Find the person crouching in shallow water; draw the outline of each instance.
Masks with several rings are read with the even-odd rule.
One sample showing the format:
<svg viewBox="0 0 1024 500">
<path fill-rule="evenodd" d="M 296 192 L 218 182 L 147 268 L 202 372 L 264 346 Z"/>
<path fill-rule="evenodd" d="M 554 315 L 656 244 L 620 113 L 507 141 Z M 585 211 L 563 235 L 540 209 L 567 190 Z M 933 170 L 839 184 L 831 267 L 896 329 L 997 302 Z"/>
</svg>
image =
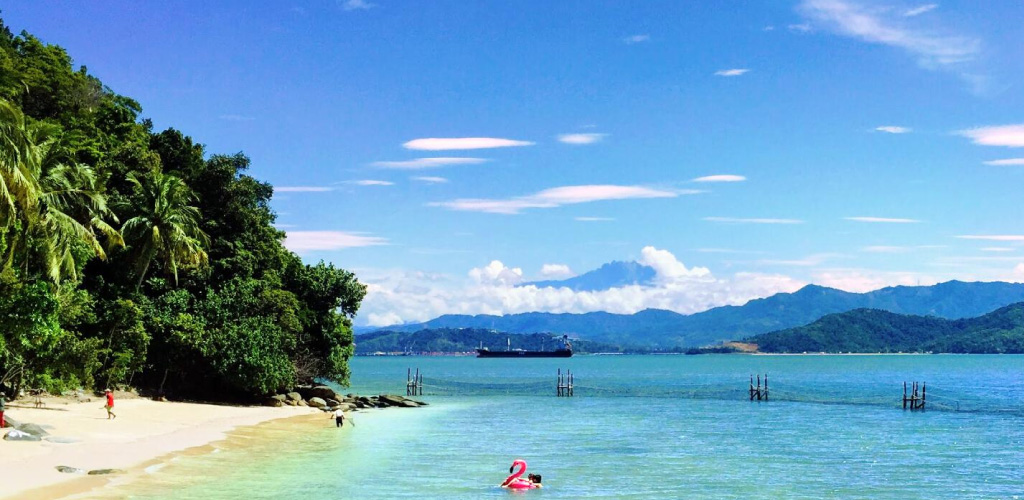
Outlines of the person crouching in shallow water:
<svg viewBox="0 0 1024 500">
<path fill-rule="evenodd" d="M 106 403 L 103 408 L 107 410 L 108 419 L 116 418 L 116 414 L 114 414 L 112 410 L 114 405 L 114 398 L 113 394 L 111 390 L 107 389 L 105 392 L 106 399 Z"/>
<path fill-rule="evenodd" d="M 343 427 L 345 418 L 342 408 L 337 408 L 333 413 L 334 418 L 336 423 L 336 427 Z"/>
</svg>

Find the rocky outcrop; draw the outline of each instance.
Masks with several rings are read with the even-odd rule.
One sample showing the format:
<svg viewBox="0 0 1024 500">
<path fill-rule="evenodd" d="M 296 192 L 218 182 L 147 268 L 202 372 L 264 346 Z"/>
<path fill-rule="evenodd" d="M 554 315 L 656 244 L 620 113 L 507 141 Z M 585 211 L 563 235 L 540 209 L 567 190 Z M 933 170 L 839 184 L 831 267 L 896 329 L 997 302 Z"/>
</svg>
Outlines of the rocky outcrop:
<svg viewBox="0 0 1024 500">
<path fill-rule="evenodd" d="M 327 403 L 322 398 L 318 397 L 313 397 L 308 400 L 309 407 L 310 405 L 319 409 L 324 409 L 328 407 Z"/>
<path fill-rule="evenodd" d="M 343 395 L 326 386 L 317 386 L 306 385 L 296 387 L 293 391 L 268 397 L 265 401 L 264 405 L 277 407 L 286 406 L 308 406 L 327 411 L 355 411 L 360 409 L 377 408 L 414 408 L 427 405 L 427 403 L 413 400 L 400 395 L 384 394 L 373 396 L 361 396 L 351 393 Z"/>
</svg>

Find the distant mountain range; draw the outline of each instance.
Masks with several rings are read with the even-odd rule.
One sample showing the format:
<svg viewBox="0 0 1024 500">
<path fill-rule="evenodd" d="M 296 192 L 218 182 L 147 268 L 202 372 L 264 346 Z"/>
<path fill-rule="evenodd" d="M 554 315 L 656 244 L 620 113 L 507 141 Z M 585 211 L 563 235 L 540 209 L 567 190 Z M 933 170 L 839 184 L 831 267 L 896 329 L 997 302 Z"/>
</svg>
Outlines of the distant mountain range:
<svg viewBox="0 0 1024 500">
<path fill-rule="evenodd" d="M 525 313 L 501 316 L 487 315 L 444 315 L 424 323 L 390 326 L 387 330 L 412 332 L 424 329 L 443 328 L 481 328 L 513 333 L 544 332 L 573 335 L 585 339 L 613 344 L 662 348 L 702 346 L 722 341 L 742 339 L 764 333 L 805 325 L 826 315 L 864 308 L 876 309 L 897 313 L 955 319 L 979 316 L 1013 303 L 1024 301 L 1024 284 L 997 282 L 969 282 L 952 281 L 931 286 L 891 287 L 865 293 L 854 293 L 813 285 L 809 285 L 793 293 L 781 293 L 762 299 L 753 300 L 742 306 L 724 306 L 688 316 L 669 311 L 650 309 L 629 315 L 596 312 L 581 314 Z"/>
<path fill-rule="evenodd" d="M 560 348 L 563 344 L 561 337 L 543 333 L 527 334 L 507 334 L 484 329 L 457 329 L 444 328 L 422 330 L 415 332 L 398 332 L 385 330 L 356 336 L 356 354 L 371 354 L 377 352 L 446 353 L 474 352 L 478 347 L 486 347 L 493 351 L 503 351 L 508 348 L 532 351 L 548 351 Z M 618 346 L 583 340 L 572 340 L 574 353 L 590 353 L 599 352 L 606 353 L 623 351 Z"/>
<path fill-rule="evenodd" d="M 554 280 L 530 282 L 524 283 L 519 286 L 533 285 L 539 288 L 551 287 L 556 288 L 569 288 L 575 291 L 597 291 L 632 285 L 640 285 L 644 286 L 653 284 L 656 272 L 653 268 L 634 262 L 614 261 L 603 265 L 599 268 L 575 277 L 562 280 Z"/>
<path fill-rule="evenodd" d="M 762 352 L 794 353 L 809 352 L 920 352 L 992 354 L 996 353 L 1017 354 L 1024 353 L 1024 303 L 1016 303 L 976 318 L 952 320 L 935 317 L 904 315 L 873 309 L 863 309 L 828 315 L 808 325 L 755 336 L 747 341 L 758 345 L 758 350 Z"/>
</svg>

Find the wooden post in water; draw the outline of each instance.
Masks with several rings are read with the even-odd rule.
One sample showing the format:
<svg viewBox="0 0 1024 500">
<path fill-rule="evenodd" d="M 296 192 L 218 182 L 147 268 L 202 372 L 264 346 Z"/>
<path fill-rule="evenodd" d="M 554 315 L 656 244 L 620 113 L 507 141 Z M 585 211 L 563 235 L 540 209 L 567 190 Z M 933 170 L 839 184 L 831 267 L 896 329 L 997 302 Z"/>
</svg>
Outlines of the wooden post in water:
<svg viewBox="0 0 1024 500">
<path fill-rule="evenodd" d="M 764 400 L 768 402 L 768 375 L 766 372 L 765 377 L 764 396 Z"/>
<path fill-rule="evenodd" d="M 749 393 L 749 397 L 750 401 L 753 401 L 754 397 L 753 375 L 750 375 Z"/>
<path fill-rule="evenodd" d="M 562 370 L 559 367 L 558 371 L 558 375 L 556 387 L 556 393 L 558 397 L 572 397 L 574 392 L 573 375 L 570 369 L 563 374 Z"/>
<path fill-rule="evenodd" d="M 910 410 L 924 410 L 926 403 L 926 382 L 915 382 L 917 381 L 911 383 L 909 395 L 908 397 L 908 392 L 907 383 L 904 381 L 903 406 L 904 410 L 908 409 L 908 402 Z"/>
</svg>

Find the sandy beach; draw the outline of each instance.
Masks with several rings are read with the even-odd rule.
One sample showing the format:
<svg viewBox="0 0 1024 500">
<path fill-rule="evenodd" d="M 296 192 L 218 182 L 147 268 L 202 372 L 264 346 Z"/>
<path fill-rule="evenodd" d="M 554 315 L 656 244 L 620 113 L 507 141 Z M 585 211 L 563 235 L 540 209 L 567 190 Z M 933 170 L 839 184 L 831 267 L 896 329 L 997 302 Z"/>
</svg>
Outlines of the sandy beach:
<svg viewBox="0 0 1024 500">
<path fill-rule="evenodd" d="M 50 434 L 41 442 L 0 441 L 0 498 L 57 498 L 103 484 L 119 475 L 91 476 L 80 473 L 61 473 L 56 466 L 68 466 L 86 471 L 100 469 L 130 469 L 162 456 L 224 439 L 229 431 L 244 426 L 250 426 L 281 418 L 319 415 L 319 411 L 308 407 L 243 407 L 188 403 L 158 402 L 141 398 L 116 400 L 115 407 L 116 419 L 108 421 L 101 397 L 82 402 L 53 397 L 41 408 L 34 408 L 31 400 L 23 399 L 8 406 L 7 416 L 21 423 L 33 423 L 41 426 Z M 4 435 L 12 429 L 3 429 Z"/>
</svg>

